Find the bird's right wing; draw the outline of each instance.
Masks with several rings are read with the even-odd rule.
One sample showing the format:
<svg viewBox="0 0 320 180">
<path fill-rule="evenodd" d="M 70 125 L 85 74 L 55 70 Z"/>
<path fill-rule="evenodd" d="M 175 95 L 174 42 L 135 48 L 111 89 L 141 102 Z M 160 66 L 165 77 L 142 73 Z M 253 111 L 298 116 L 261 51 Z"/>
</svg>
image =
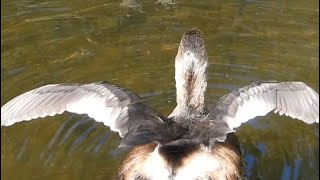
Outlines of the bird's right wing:
<svg viewBox="0 0 320 180">
<path fill-rule="evenodd" d="M 223 96 L 209 114 L 208 119 L 213 120 L 217 119 L 225 121 L 231 129 L 238 127 L 243 123 L 257 116 L 263 116 L 272 111 L 281 115 L 284 115 L 301 120 L 308 124 L 317 123 L 319 122 L 319 94 L 302 82 L 256 82 L 251 85 L 244 87 L 238 90 Z"/>
</svg>

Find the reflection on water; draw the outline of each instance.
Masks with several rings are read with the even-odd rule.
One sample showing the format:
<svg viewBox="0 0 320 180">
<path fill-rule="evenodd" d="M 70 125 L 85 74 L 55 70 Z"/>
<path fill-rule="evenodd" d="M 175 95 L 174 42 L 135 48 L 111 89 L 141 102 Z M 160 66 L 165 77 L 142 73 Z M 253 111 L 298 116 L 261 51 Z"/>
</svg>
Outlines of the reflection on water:
<svg viewBox="0 0 320 180">
<path fill-rule="evenodd" d="M 140 94 L 148 104 L 161 113 L 169 114 L 175 105 L 174 68 L 174 58 L 181 35 L 184 31 L 193 27 L 199 27 L 205 34 L 210 65 L 207 101 L 211 107 L 222 95 L 256 80 L 303 81 L 319 92 L 319 40 L 319 2 L 315 0 L 301 1 L 274 0 L 262 1 L 251 0 L 205 1 L 190 2 L 186 0 L 168 1 L 64 1 L 2 0 L 1 5 L 1 105 L 17 95 L 33 88 L 50 83 L 73 82 L 85 83 L 104 80 L 120 85 Z M 41 120 L 19 123 L 9 127 L 1 127 L 1 179 L 111 179 L 127 150 L 117 148 L 120 140 L 117 134 L 111 133 L 107 127 L 93 121 L 86 116 L 65 114 Z M 271 114 L 265 117 L 257 117 L 236 130 L 241 143 L 248 179 L 319 179 L 319 125 L 307 125 L 289 118 Z M 122 3 L 133 3 L 131 8 Z"/>
</svg>

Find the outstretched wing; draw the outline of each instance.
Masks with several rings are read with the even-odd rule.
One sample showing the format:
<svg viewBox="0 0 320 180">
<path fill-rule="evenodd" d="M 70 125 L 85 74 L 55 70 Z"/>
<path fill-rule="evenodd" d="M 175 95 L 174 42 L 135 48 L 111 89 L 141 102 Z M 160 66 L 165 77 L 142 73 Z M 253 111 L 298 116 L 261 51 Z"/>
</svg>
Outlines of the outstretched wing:
<svg viewBox="0 0 320 180">
<path fill-rule="evenodd" d="M 257 116 L 263 116 L 272 111 L 281 115 L 284 115 L 299 119 L 309 124 L 316 122 L 319 123 L 319 94 L 302 82 L 256 82 L 251 85 L 242 88 L 226 95 L 221 98 L 213 109 L 209 114 L 208 119 L 212 120 L 217 119 L 223 120 L 228 124 L 231 129 L 238 127 L 243 123 Z"/>
<path fill-rule="evenodd" d="M 164 117 L 148 108 L 142 101 L 140 97 L 129 91 L 105 82 L 98 82 L 100 83 L 83 84 L 72 84 L 68 85 L 60 84 L 53 84 L 40 87 L 27 92 L 16 97 L 1 107 L 1 126 L 8 126 L 21 121 L 25 121 L 41 117 L 50 116 L 63 113 L 65 111 L 80 114 L 85 114 L 99 122 L 103 122 L 107 126 L 113 131 L 119 132 L 120 136 L 123 137 L 131 130 L 136 128 L 142 124 L 148 124 L 151 126 L 155 124 L 163 124 Z"/>
</svg>

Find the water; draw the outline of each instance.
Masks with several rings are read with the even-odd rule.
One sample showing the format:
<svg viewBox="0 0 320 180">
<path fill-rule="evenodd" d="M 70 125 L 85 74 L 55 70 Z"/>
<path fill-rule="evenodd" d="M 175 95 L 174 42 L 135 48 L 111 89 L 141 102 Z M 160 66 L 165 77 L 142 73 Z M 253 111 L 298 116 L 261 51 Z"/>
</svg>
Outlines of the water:
<svg viewBox="0 0 320 180">
<path fill-rule="evenodd" d="M 255 1 L 257 0 L 198 1 L 176 0 L 174 4 L 158 4 L 154 1 L 102 1 L 75 1 L 1 0 L 1 105 L 23 92 L 45 84 L 66 82 L 71 83 L 86 83 L 104 80 L 127 88 L 139 94 L 154 109 L 166 115 L 170 113 L 175 106 L 174 59 L 182 33 L 193 27 L 197 27 L 204 32 L 209 58 L 209 79 L 207 97 L 207 104 L 212 105 L 224 94 L 257 80 L 303 81 L 319 92 L 319 8 L 319 2 L 315 0 L 279 0 Z M 1 127 L 1 179 L 69 179 L 109 179 L 113 177 L 120 162 L 127 152 L 117 148 L 121 139 L 100 123 L 96 123 L 85 116 L 65 114 L 36 121 L 19 123 L 9 127 Z M 319 125 L 307 125 L 297 120 L 272 114 L 256 118 L 236 129 L 241 143 L 248 179 L 319 179 Z"/>
</svg>

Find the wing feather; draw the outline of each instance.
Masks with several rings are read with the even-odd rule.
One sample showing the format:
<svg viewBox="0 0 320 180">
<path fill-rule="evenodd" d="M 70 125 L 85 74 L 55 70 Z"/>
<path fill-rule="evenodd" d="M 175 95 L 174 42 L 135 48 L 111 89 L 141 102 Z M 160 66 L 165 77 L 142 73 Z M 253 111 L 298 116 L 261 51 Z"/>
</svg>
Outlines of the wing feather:
<svg viewBox="0 0 320 180">
<path fill-rule="evenodd" d="M 222 119 L 228 124 L 231 129 L 238 127 L 243 123 L 257 116 L 263 116 L 272 111 L 281 115 L 284 115 L 301 120 L 309 124 L 319 122 L 319 94 L 302 82 L 282 82 L 278 83 L 273 81 L 271 82 L 256 82 L 249 86 L 244 87 L 238 90 L 226 95 L 221 98 L 213 109 L 209 114 L 208 118 L 212 120 L 217 119 Z"/>
<path fill-rule="evenodd" d="M 85 114 L 99 122 L 101 122 L 105 125 L 110 127 L 111 130 L 119 133 L 122 138 L 127 134 L 127 132 L 147 122 L 150 124 L 161 124 L 165 118 L 158 113 L 152 110 L 143 103 L 140 97 L 129 91 L 119 87 L 103 82 L 98 82 L 100 83 L 82 84 L 53 84 L 40 87 L 22 94 L 11 100 L 1 107 L 1 126 L 8 126 L 21 121 L 26 121 L 40 117 L 51 116 L 62 113 L 66 111 L 79 114 Z"/>
</svg>

